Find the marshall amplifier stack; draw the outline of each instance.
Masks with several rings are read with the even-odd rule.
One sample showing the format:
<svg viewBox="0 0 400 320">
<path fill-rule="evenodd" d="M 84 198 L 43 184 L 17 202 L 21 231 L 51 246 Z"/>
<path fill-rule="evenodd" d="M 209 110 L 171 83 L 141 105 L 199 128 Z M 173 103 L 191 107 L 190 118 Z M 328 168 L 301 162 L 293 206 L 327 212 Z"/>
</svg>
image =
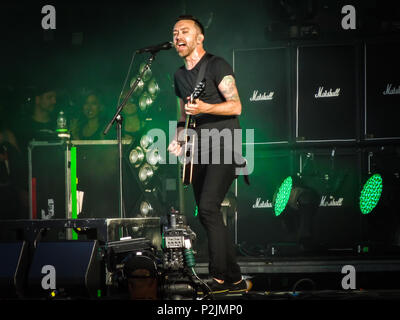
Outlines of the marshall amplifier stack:
<svg viewBox="0 0 400 320">
<path fill-rule="evenodd" d="M 400 139 L 400 128 L 399 124 L 400 112 L 400 64 L 399 60 L 400 50 L 400 43 L 367 43 L 364 48 L 365 66 L 365 99 L 364 118 L 365 124 L 364 133 L 366 141 L 396 139 Z"/>
<path fill-rule="evenodd" d="M 388 163 L 395 162 L 399 155 L 400 129 L 398 122 L 400 115 L 400 41 L 382 42 L 370 40 L 366 42 L 304 43 L 288 43 L 284 46 L 258 49 L 234 49 L 233 54 L 233 63 L 239 94 L 243 106 L 240 122 L 243 130 L 254 130 L 254 140 L 243 139 L 243 152 L 251 145 L 254 151 L 249 154 L 253 165 L 249 187 L 238 178 L 235 186 L 237 199 L 236 244 L 248 243 L 264 247 L 279 242 L 290 242 L 293 238 L 274 216 L 272 205 L 274 195 L 285 176 L 304 174 L 303 181 L 319 195 L 319 207 L 313 219 L 314 237 L 315 241 L 330 248 L 352 248 L 362 240 L 368 240 L 371 229 L 365 226 L 367 220 L 359 208 L 360 193 L 367 178 L 379 170 L 362 164 L 371 157 L 371 147 L 376 157 L 391 144 L 396 151 Z M 399 173 L 391 172 L 398 186 Z M 310 175 L 310 165 L 318 170 Z M 376 219 L 385 219 L 377 214 Z"/>
<path fill-rule="evenodd" d="M 290 118 L 289 119 L 290 90 L 289 73 L 290 67 L 289 52 L 288 48 L 282 47 L 277 48 L 246 50 L 234 50 L 234 71 L 237 78 L 237 84 L 243 108 L 243 112 L 240 118 L 240 122 L 243 129 L 254 129 L 254 143 L 263 143 L 286 142 L 289 140 Z"/>
<path fill-rule="evenodd" d="M 277 187 L 285 177 L 291 175 L 293 171 L 293 159 L 292 152 L 287 150 L 279 151 L 264 151 L 261 146 L 255 146 L 253 170 L 250 175 L 250 185 L 247 185 L 241 176 L 236 180 L 237 186 L 237 225 L 236 229 L 237 233 L 235 239 L 237 244 L 246 244 L 250 246 L 262 245 L 263 246 L 271 242 L 282 241 L 291 241 L 291 236 L 285 228 L 281 221 L 274 216 L 272 207 L 273 197 Z"/>
<path fill-rule="evenodd" d="M 354 149 L 350 148 L 342 148 L 334 149 L 323 148 L 313 149 L 295 151 L 295 158 L 296 172 L 300 173 L 304 185 L 315 190 L 318 196 L 318 208 L 313 217 L 312 224 L 313 241 L 321 247 L 332 249 L 341 250 L 345 252 L 352 249 L 354 245 L 360 242 L 363 236 L 362 232 L 361 217 L 358 207 L 359 201 L 359 197 L 361 153 Z"/>
<path fill-rule="evenodd" d="M 330 46 L 306 46 L 297 48 L 296 87 L 296 141 L 355 141 L 357 133 L 358 91 L 357 84 L 356 49 L 354 45 L 332 45 Z"/>
</svg>

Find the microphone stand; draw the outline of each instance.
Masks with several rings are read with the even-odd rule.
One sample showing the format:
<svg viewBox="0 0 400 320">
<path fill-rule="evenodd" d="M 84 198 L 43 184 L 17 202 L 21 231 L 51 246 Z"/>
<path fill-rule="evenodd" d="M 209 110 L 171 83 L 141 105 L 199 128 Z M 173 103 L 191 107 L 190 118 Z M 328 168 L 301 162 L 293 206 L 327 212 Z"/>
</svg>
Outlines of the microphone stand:
<svg viewBox="0 0 400 320">
<path fill-rule="evenodd" d="M 149 69 L 151 64 L 155 58 L 155 54 L 159 51 L 152 51 L 151 56 L 148 60 L 141 73 L 132 86 L 130 90 L 122 102 L 118 107 L 116 112 L 111 120 L 108 124 L 103 132 L 104 136 L 108 133 L 114 123 L 116 123 L 117 129 L 118 150 L 119 154 L 119 215 L 120 219 L 125 218 L 125 210 L 123 198 L 123 168 L 122 135 L 122 130 L 123 118 L 120 113 L 121 113 L 124 107 L 136 88 L 138 84 L 142 79 L 145 72 Z M 124 232 L 122 227 L 122 237 L 124 236 Z"/>
</svg>

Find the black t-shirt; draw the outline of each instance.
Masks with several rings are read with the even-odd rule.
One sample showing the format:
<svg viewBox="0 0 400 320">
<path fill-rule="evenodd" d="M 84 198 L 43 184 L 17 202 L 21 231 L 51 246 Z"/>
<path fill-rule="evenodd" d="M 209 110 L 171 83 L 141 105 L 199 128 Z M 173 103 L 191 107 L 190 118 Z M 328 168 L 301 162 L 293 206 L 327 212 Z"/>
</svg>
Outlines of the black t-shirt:
<svg viewBox="0 0 400 320">
<path fill-rule="evenodd" d="M 200 154 L 207 154 L 211 157 L 220 157 L 221 162 L 225 153 L 233 154 L 232 152 L 241 154 L 241 141 L 239 141 L 239 148 L 234 146 L 238 143 L 235 139 L 234 129 L 240 129 L 238 117 L 234 115 L 230 116 L 207 114 L 200 114 L 192 117 L 196 119 L 196 130 L 198 138 L 197 148 L 195 154 L 198 152 L 197 156 L 200 162 Z M 186 103 L 187 97 L 191 95 L 195 87 L 198 74 L 202 65 L 207 57 L 208 61 L 204 76 L 206 83 L 204 92 L 200 95 L 199 99 L 207 103 L 214 104 L 225 102 L 226 100 L 219 90 L 218 86 L 224 77 L 230 75 L 234 76 L 232 67 L 222 58 L 206 53 L 200 60 L 193 69 L 187 70 L 185 66 L 180 67 L 176 72 L 174 77 L 175 89 L 176 95 Z M 226 130 L 230 131 L 231 138 L 225 139 Z M 212 133 L 216 128 L 220 138 L 216 139 L 215 133 Z M 221 150 L 216 153 L 212 150 Z"/>
<path fill-rule="evenodd" d="M 186 103 L 187 101 L 187 97 L 191 95 L 197 83 L 196 82 L 201 65 L 205 62 L 207 56 L 208 62 L 205 72 L 206 87 L 199 99 L 207 103 L 214 104 L 222 103 L 226 101 L 224 97 L 218 89 L 218 86 L 224 77 L 228 75 L 234 76 L 233 69 L 223 58 L 206 53 L 192 70 L 187 70 L 185 66 L 180 67 L 175 73 L 174 77 L 175 91 L 176 95 Z M 194 117 L 197 123 L 197 127 L 202 128 L 211 128 L 222 129 L 227 128 L 231 129 L 240 128 L 238 118 L 237 116 L 231 116 L 204 114 L 195 115 Z"/>
<path fill-rule="evenodd" d="M 27 148 L 30 141 L 33 140 L 39 140 L 45 141 L 54 140 L 56 137 L 55 131 L 56 127 L 56 120 L 52 118 L 51 120 L 45 123 L 38 122 L 34 120 L 29 116 L 22 116 L 20 120 L 14 123 L 14 129 L 17 139 L 19 145 L 21 149 Z"/>
</svg>

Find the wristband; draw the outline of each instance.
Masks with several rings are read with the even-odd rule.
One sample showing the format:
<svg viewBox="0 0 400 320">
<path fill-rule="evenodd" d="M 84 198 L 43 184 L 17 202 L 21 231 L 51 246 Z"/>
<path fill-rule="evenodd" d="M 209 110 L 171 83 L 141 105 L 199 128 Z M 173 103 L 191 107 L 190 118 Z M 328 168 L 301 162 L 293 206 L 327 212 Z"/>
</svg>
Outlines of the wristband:
<svg viewBox="0 0 400 320">
<path fill-rule="evenodd" d="M 185 127 L 185 121 L 180 121 L 177 123 L 177 127 Z"/>
</svg>

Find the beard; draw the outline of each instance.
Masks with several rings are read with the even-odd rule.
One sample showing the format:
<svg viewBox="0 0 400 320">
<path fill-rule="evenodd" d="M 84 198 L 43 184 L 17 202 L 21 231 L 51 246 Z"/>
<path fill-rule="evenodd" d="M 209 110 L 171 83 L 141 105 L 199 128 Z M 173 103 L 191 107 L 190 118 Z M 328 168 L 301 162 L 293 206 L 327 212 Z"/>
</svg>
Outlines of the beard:
<svg viewBox="0 0 400 320">
<path fill-rule="evenodd" d="M 186 58 L 188 56 L 195 50 L 195 46 L 193 45 L 186 44 L 183 48 L 179 48 L 178 46 L 177 51 L 178 55 L 182 58 Z"/>
</svg>

